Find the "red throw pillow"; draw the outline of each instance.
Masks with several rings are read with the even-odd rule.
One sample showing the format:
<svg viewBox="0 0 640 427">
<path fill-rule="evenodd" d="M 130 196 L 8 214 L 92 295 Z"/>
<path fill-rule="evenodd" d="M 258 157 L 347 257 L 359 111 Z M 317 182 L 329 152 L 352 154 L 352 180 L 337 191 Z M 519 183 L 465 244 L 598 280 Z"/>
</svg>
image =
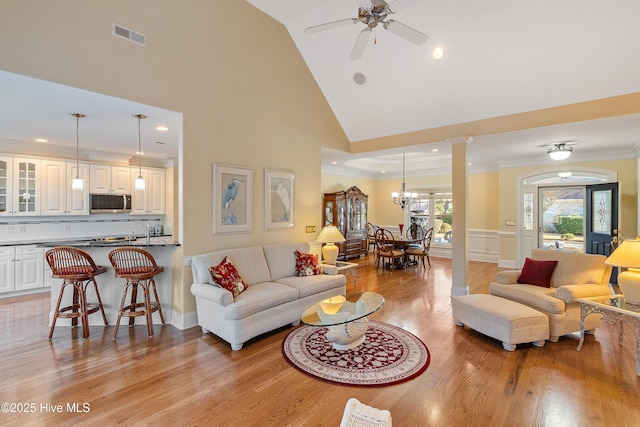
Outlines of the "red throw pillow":
<svg viewBox="0 0 640 427">
<path fill-rule="evenodd" d="M 224 260 L 217 266 L 213 267 L 209 267 L 213 280 L 217 285 L 231 292 L 234 298 L 247 289 L 248 285 L 243 281 L 235 267 L 227 255 Z"/>
<path fill-rule="evenodd" d="M 550 283 L 552 274 L 558 262 L 554 260 L 533 260 L 527 257 L 526 259 L 520 275 L 517 280 L 518 283 L 523 284 L 529 284 L 543 287 L 550 288 L 551 284 Z"/>
<path fill-rule="evenodd" d="M 295 251 L 296 259 L 296 272 L 297 276 L 306 276 L 319 275 L 323 274 L 323 270 L 318 261 L 315 255 L 311 254 L 302 253 L 297 250 Z"/>
</svg>

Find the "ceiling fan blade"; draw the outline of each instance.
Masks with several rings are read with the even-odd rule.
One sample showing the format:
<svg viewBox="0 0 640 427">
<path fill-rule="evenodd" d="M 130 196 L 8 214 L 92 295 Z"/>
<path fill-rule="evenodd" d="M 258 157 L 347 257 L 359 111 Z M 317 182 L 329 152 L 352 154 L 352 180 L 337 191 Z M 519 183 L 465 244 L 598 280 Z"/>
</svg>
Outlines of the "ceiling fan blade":
<svg viewBox="0 0 640 427">
<path fill-rule="evenodd" d="M 358 59 L 362 57 L 363 53 L 371 34 L 371 29 L 367 27 L 360 32 L 350 56 L 350 59 Z"/>
<path fill-rule="evenodd" d="M 356 0 L 356 4 L 357 3 L 359 7 L 368 8 L 372 6 L 372 1 L 370 0 Z"/>
<path fill-rule="evenodd" d="M 355 18 L 348 18 L 350 19 L 345 19 L 326 23 L 308 27 L 304 31 L 306 33 L 311 34 L 323 31 L 340 27 L 354 24 L 360 21 Z"/>
<path fill-rule="evenodd" d="M 419 3 L 425 2 L 427 0 L 393 0 L 388 3 L 389 9 L 391 13 L 395 13 L 413 6 Z"/>
<path fill-rule="evenodd" d="M 394 20 L 389 20 L 384 23 L 384 28 L 397 35 L 417 45 L 424 43 L 428 39 L 428 35 L 425 34 L 406 25 L 401 23 Z"/>
</svg>

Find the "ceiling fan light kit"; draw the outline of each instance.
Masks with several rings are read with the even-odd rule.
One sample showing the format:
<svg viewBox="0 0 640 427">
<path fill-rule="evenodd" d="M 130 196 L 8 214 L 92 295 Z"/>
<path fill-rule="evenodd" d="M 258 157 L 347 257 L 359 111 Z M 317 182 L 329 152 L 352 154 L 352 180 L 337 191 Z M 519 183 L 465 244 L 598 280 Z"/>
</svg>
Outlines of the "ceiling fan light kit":
<svg viewBox="0 0 640 427">
<path fill-rule="evenodd" d="M 416 0 L 395 0 L 388 3 L 383 0 L 371 0 L 371 6 L 358 8 L 357 18 L 350 18 L 313 26 L 305 28 L 305 32 L 309 34 L 353 24 L 360 22 L 368 26 L 361 31 L 351 52 L 350 59 L 358 59 L 362 57 L 365 48 L 373 30 L 380 24 L 385 29 L 417 45 L 424 43 L 428 39 L 427 35 L 413 28 L 392 19 L 387 20 L 388 15 L 396 13 L 416 3 Z"/>
</svg>

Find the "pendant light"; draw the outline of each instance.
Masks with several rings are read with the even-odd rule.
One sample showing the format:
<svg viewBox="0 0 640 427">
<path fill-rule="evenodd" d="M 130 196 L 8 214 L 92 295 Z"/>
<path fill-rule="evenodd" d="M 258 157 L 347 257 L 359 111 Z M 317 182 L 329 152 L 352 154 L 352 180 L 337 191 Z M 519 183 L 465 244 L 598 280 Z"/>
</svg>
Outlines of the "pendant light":
<svg viewBox="0 0 640 427">
<path fill-rule="evenodd" d="M 392 193 L 393 203 L 400 205 L 401 209 L 405 210 L 404 209 L 412 198 L 415 198 L 419 195 L 416 193 L 410 193 L 406 191 L 405 186 L 406 188 L 405 179 L 405 153 L 403 153 L 402 174 L 402 186 L 400 194 L 396 192 Z"/>
<path fill-rule="evenodd" d="M 85 115 L 80 113 L 70 113 L 70 115 L 76 117 L 76 176 L 72 180 L 72 190 L 83 190 L 84 186 L 83 185 L 83 180 L 80 176 L 79 171 L 80 173 L 79 164 L 79 119 L 85 117 Z"/>
<path fill-rule="evenodd" d="M 142 153 L 141 148 L 141 119 L 144 119 L 148 116 L 141 114 L 133 114 L 133 118 L 134 117 L 138 119 L 138 149 L 139 171 L 139 176 L 136 178 L 134 188 L 135 186 L 135 190 L 145 190 L 145 181 L 142 175 L 141 170 L 141 157 Z"/>
</svg>

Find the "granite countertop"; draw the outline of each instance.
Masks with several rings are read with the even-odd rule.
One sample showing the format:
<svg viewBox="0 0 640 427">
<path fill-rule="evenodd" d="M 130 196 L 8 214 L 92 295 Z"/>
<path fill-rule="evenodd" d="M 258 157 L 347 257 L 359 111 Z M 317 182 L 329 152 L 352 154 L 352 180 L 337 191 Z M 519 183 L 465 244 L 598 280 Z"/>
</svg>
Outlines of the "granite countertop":
<svg viewBox="0 0 640 427">
<path fill-rule="evenodd" d="M 145 238 L 140 238 L 136 240 L 103 241 L 85 240 L 72 240 L 66 241 L 44 242 L 38 243 L 37 246 L 47 248 L 59 246 L 69 246 L 82 248 L 85 247 L 143 247 L 173 247 L 180 246 L 180 243 L 175 241 L 167 242 L 153 242 L 147 243 Z"/>
<path fill-rule="evenodd" d="M 36 246 L 48 248 L 58 246 L 91 247 L 114 247 L 135 246 L 172 246 L 170 247 L 180 246 L 180 243 L 176 241 L 165 242 L 161 243 L 152 241 L 149 245 L 146 244 L 146 237 L 142 236 L 136 236 L 136 240 L 99 241 L 96 241 L 95 238 L 75 239 L 28 240 L 14 241 L 8 241 L 0 242 L 0 247 L 5 246 L 38 245 Z M 161 236 L 152 236 L 151 239 L 162 237 L 173 237 L 170 235 L 165 235 Z"/>
</svg>

